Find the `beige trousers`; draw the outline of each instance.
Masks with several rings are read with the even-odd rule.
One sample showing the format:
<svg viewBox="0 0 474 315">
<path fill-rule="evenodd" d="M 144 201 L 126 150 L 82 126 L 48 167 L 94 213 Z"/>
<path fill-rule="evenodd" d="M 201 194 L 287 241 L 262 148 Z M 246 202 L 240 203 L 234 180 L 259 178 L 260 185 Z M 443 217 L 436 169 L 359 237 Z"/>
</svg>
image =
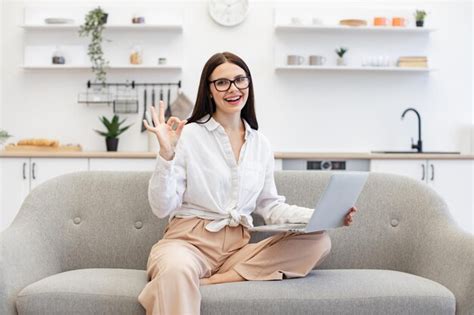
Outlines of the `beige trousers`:
<svg viewBox="0 0 474 315">
<path fill-rule="evenodd" d="M 211 221 L 198 218 L 174 218 L 166 227 L 164 237 L 152 247 L 147 263 L 148 283 L 140 294 L 138 300 L 145 309 L 147 315 L 200 315 L 201 296 L 199 286 L 208 284 L 252 280 L 281 280 L 285 278 L 304 277 L 328 255 L 331 248 L 331 242 L 327 232 L 320 232 L 304 234 L 286 232 L 274 235 L 257 243 L 248 243 L 251 235 L 246 228 L 241 225 L 234 227 L 227 226 L 218 232 L 210 232 L 205 229 L 205 225 Z"/>
</svg>

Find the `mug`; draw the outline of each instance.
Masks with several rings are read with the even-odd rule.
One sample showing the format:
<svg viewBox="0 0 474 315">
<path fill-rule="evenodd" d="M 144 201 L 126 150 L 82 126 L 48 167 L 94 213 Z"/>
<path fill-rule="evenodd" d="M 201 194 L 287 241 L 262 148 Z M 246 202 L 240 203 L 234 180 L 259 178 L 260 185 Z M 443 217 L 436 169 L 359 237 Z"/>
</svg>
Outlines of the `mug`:
<svg viewBox="0 0 474 315">
<path fill-rule="evenodd" d="M 292 17 L 291 20 L 291 24 L 295 25 L 299 25 L 303 24 L 303 22 L 302 18 L 298 17 Z"/>
<path fill-rule="evenodd" d="M 167 60 L 165 57 L 162 57 L 158 58 L 158 63 L 159 65 L 163 65 L 166 64 Z"/>
<path fill-rule="evenodd" d="M 303 56 L 297 55 L 288 55 L 287 58 L 287 64 L 290 65 L 300 65 L 304 63 L 305 59 Z"/>
<path fill-rule="evenodd" d="M 310 55 L 309 58 L 309 64 L 312 65 L 322 65 L 326 62 L 326 58 L 324 56 L 316 55 Z"/>
<path fill-rule="evenodd" d="M 387 24 L 387 18 L 385 17 L 374 17 L 374 26 L 386 26 Z"/>
<path fill-rule="evenodd" d="M 392 20 L 392 26 L 400 27 L 404 27 L 406 24 L 405 19 L 402 17 L 393 17 Z"/>
<path fill-rule="evenodd" d="M 321 18 L 313 17 L 312 20 L 312 24 L 315 25 L 323 25 L 323 22 Z"/>
</svg>

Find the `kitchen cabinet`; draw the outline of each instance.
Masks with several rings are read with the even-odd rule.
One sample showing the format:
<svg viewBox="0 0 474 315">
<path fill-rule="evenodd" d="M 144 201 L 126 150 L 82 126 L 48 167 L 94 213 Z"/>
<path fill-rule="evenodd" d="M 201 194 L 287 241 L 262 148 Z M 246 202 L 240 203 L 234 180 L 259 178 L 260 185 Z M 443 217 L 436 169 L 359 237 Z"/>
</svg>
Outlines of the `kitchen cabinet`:
<svg viewBox="0 0 474 315">
<path fill-rule="evenodd" d="M 26 196 L 35 188 L 40 184 L 54 177 L 65 174 L 78 171 L 88 171 L 88 158 L 70 158 L 66 159 L 50 158 L 1 158 L 2 176 L 2 193 L 0 213 L 0 232 L 10 224 L 20 208 Z"/>
<path fill-rule="evenodd" d="M 446 202 L 456 222 L 464 229 L 474 233 L 474 187 L 473 183 L 474 167 L 474 161 L 470 160 L 387 160 L 371 160 L 371 171 L 393 173 L 410 177 L 425 183 L 439 193 Z"/>
<path fill-rule="evenodd" d="M 156 161 L 155 159 L 138 159 L 116 158 L 90 158 L 90 165 L 89 170 L 94 171 L 152 171 L 155 169 Z"/>
</svg>

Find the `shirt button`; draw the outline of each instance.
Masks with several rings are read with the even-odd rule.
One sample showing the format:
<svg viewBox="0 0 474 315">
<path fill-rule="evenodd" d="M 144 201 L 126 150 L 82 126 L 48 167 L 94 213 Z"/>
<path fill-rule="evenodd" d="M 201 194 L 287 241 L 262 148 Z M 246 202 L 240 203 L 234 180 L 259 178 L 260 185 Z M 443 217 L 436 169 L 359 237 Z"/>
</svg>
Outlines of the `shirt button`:
<svg viewBox="0 0 474 315">
<path fill-rule="evenodd" d="M 391 222 L 391 226 L 393 227 L 397 227 L 399 223 L 400 222 L 396 219 L 392 219 Z"/>
<path fill-rule="evenodd" d="M 80 223 L 81 222 L 81 218 L 79 217 L 75 217 L 73 220 L 74 224 L 76 224 L 76 225 Z"/>
<path fill-rule="evenodd" d="M 137 221 L 136 223 L 135 221 L 135 228 L 137 229 L 141 229 L 143 227 L 143 223 L 141 221 Z"/>
</svg>

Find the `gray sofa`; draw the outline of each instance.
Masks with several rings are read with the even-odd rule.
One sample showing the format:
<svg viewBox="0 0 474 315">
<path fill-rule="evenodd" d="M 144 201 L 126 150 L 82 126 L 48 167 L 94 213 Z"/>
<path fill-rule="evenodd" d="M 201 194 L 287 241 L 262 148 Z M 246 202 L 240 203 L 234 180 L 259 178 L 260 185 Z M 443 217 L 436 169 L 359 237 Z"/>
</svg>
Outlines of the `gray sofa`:
<svg viewBox="0 0 474 315">
<path fill-rule="evenodd" d="M 256 281 L 202 286 L 202 314 L 474 314 L 474 236 L 463 232 L 455 225 L 442 199 L 428 186 L 405 177 L 372 172 L 356 205 L 358 209 L 353 226 L 330 231 L 332 251 L 320 266 L 304 278 L 279 281 Z M 0 314 L 144 314 L 137 297 L 147 282 L 146 263 L 150 249 L 161 237 L 167 221 L 156 218 L 151 212 L 147 198 L 147 187 L 151 172 L 81 172 L 54 178 L 34 189 L 26 199 L 12 225 L 0 234 Z M 287 197 L 287 202 L 312 208 L 328 180 L 331 172 L 280 171 L 275 174 L 279 192 Z M 268 235 L 255 234 L 253 242 Z"/>
</svg>

